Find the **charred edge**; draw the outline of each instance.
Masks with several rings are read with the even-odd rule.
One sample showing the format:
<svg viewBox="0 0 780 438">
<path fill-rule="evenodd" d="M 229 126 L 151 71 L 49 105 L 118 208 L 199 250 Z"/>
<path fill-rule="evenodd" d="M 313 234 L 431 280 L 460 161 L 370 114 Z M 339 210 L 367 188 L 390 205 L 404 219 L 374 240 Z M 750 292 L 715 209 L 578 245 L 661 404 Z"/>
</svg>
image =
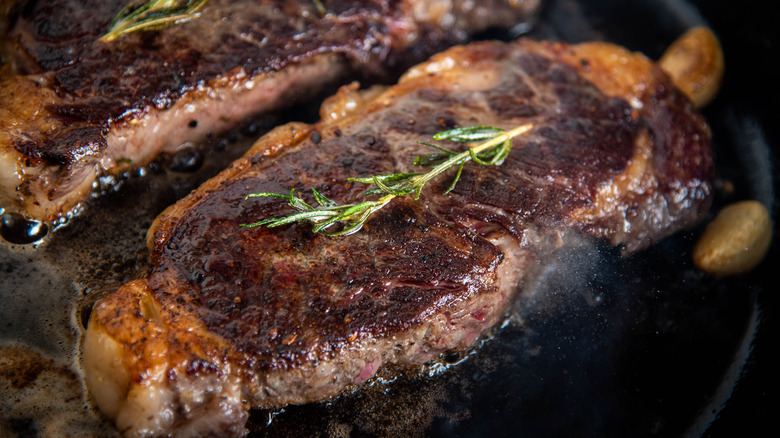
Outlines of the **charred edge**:
<svg viewBox="0 0 780 438">
<path fill-rule="evenodd" d="M 66 166 L 86 157 L 99 157 L 107 146 L 106 138 L 107 130 L 102 127 L 83 127 L 72 129 L 57 137 L 43 141 L 25 141 L 16 143 L 13 148 L 30 160 L 30 164 L 37 163 Z"/>
</svg>

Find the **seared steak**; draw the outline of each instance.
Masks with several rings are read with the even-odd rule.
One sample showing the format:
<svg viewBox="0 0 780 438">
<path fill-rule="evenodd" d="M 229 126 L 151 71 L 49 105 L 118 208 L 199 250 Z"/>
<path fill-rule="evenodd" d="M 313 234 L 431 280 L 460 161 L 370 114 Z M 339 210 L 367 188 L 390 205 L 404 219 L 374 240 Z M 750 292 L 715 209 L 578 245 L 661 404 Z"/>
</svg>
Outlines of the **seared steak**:
<svg viewBox="0 0 780 438">
<path fill-rule="evenodd" d="M 87 382 L 100 407 L 129 435 L 177 433 L 240 434 L 249 407 L 272 407 L 327 399 L 374 376 L 380 367 L 415 367 L 446 352 L 467 349 L 499 322 L 551 248 L 560 247 L 568 233 L 583 234 L 634 251 L 700 219 L 708 208 L 713 170 L 708 127 L 660 68 L 641 55 L 604 43 L 570 45 L 522 40 L 510 44 L 487 42 L 451 49 L 410 70 L 395 87 L 362 91 L 347 86 L 322 106 L 320 123 L 283 125 L 262 138 L 243 158 L 163 213 L 148 232 L 152 266 L 146 278 L 125 285 L 94 307 L 85 342 Z M 308 224 L 246 229 L 239 225 L 291 213 L 285 201 L 277 198 L 244 199 L 248 193 L 316 189 L 336 202 L 347 203 L 362 199 L 363 186 L 346 182 L 347 178 L 410 171 L 414 157 L 427 151 L 417 141 L 429 141 L 434 133 L 458 126 L 487 125 L 509 129 L 529 122 L 533 130 L 515 139 L 511 154 L 498 167 L 467 164 L 454 191 L 444 196 L 453 173 L 432 181 L 418 201 L 398 197 L 372 217 L 358 234 L 337 238 L 314 234 Z"/>
<path fill-rule="evenodd" d="M 509 27 L 530 18 L 539 0 L 482 0 L 468 3 L 433 0 L 382 1 L 326 1 L 327 14 L 320 14 L 311 0 L 211 0 L 199 18 L 161 30 L 136 32 L 106 43 L 97 41 L 126 2 L 69 0 L 21 1 L 10 8 L 3 44 L 3 60 L 8 65 L 0 68 L 0 211 L 19 212 L 30 218 L 51 222 L 64 219 L 90 192 L 98 175 L 147 164 L 162 151 L 172 151 L 232 127 L 249 116 L 303 101 L 352 75 L 380 77 L 424 59 L 436 51 L 465 39 L 472 33 L 495 27 Z"/>
</svg>

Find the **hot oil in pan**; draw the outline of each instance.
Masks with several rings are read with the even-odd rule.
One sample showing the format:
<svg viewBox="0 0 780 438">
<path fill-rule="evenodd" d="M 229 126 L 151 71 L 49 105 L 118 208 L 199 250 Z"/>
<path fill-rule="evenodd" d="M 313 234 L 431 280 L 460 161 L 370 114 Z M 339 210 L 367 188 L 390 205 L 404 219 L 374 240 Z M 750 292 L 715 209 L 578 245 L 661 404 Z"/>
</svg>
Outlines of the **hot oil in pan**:
<svg viewBox="0 0 780 438">
<path fill-rule="evenodd" d="M 147 265 L 146 231 L 160 212 L 235 160 L 261 135 L 273 126 L 293 119 L 311 121 L 315 116 L 308 107 L 294 109 L 288 113 L 248 123 L 232 132 L 201 146 L 189 145 L 173 156 L 164 156 L 144 168 L 130 173 L 102 178 L 99 188 L 82 213 L 35 245 L 12 239 L 0 242 L 0 322 L 0 413 L 0 436 L 61 436 L 65 434 L 105 436 L 117 434 L 113 424 L 94 411 L 89 402 L 81 374 L 79 343 L 93 303 L 129 280 L 143 276 Z"/>
</svg>

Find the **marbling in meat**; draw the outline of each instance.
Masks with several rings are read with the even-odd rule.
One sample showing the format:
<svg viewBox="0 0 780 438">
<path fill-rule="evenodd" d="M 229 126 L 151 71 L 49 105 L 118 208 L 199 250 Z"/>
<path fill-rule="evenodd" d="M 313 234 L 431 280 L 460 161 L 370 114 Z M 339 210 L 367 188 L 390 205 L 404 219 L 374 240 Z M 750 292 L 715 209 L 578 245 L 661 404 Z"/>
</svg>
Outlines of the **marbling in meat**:
<svg viewBox="0 0 780 438">
<path fill-rule="evenodd" d="M 229 129 L 248 117 L 303 101 L 354 76 L 389 76 L 450 45 L 464 41 L 470 34 L 494 27 L 506 28 L 530 20 L 540 0 L 483 0 L 464 2 L 433 0 L 327 1 L 327 14 L 321 14 L 311 0 L 211 0 L 195 20 L 158 30 L 134 32 L 110 42 L 97 41 L 126 2 L 94 0 L 3 1 L 0 9 L 8 9 L 2 42 L 4 66 L 0 67 L 0 211 L 20 213 L 29 218 L 50 222 L 63 219 L 91 192 L 97 176 L 147 164 L 162 151 L 171 151 Z"/>
<path fill-rule="evenodd" d="M 296 123 L 279 127 L 257 142 L 246 156 L 163 213 L 148 232 L 152 266 L 146 278 L 131 282 L 95 305 L 84 344 L 88 384 L 102 410 L 127 434 L 241 434 L 249 407 L 272 407 L 327 399 L 374 376 L 382 366 L 415 367 L 446 352 L 468 349 L 503 318 L 538 264 L 571 233 L 583 234 L 633 252 L 701 219 L 709 207 L 713 170 L 709 128 L 658 66 L 643 56 L 606 43 L 567 44 L 521 40 L 511 43 L 486 42 L 453 48 L 410 70 L 395 87 L 361 91 L 347 86 L 323 105 L 320 122 L 310 125 Z M 515 139 L 511 154 L 500 166 L 467 165 L 454 191 L 445 195 L 452 173 L 427 185 L 419 201 L 399 197 L 370 219 L 359 233 L 337 239 L 312 233 L 308 224 L 246 229 L 238 225 L 290 213 L 285 201 L 276 198 L 244 199 L 248 193 L 316 189 L 343 204 L 361 199 L 364 186 L 348 183 L 346 178 L 411 171 L 414 157 L 427 151 L 417 141 L 429 141 L 433 133 L 459 126 L 486 125 L 508 129 L 530 122 L 533 130 Z"/>
</svg>

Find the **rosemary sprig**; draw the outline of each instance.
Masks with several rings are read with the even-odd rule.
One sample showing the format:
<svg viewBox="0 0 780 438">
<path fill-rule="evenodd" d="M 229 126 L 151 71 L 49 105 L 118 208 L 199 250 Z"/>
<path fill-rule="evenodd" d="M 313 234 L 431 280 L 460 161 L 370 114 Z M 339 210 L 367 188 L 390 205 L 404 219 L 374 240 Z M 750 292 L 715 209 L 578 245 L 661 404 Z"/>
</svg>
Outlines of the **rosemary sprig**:
<svg viewBox="0 0 780 438">
<path fill-rule="evenodd" d="M 135 0 L 116 15 L 109 26 L 109 31 L 98 39 L 103 42 L 110 42 L 122 35 L 140 30 L 148 30 L 161 28 L 173 24 L 183 23 L 196 18 L 200 15 L 200 11 L 209 0 L 151 0 L 147 1 Z M 328 12 L 321 0 L 313 0 L 313 3 L 319 14 L 324 15 Z"/>
<path fill-rule="evenodd" d="M 158 29 L 172 24 L 181 23 L 197 18 L 201 10 L 209 0 L 150 0 L 148 1 L 134 1 L 124 8 L 112 21 L 109 27 L 109 31 L 98 40 L 100 41 L 109 42 L 122 35 L 140 30 Z"/>
<path fill-rule="evenodd" d="M 464 165 L 470 160 L 482 165 L 500 165 L 511 151 L 513 138 L 532 129 L 532 124 L 525 124 L 508 131 L 494 127 L 480 126 L 457 128 L 439 133 L 433 136 L 433 140 L 448 140 L 461 143 L 483 142 L 459 153 L 429 142 L 419 143 L 438 149 L 439 153 L 417 156 L 413 164 L 424 166 L 435 166 L 427 173 L 404 173 L 381 175 L 364 178 L 349 178 L 348 181 L 374 185 L 364 192 L 364 196 L 381 195 L 379 199 L 341 205 L 327 198 L 315 189 L 310 189 L 318 206 L 311 206 L 291 190 L 289 195 L 274 193 L 255 193 L 247 195 L 245 199 L 260 197 L 274 197 L 287 200 L 290 206 L 298 212 L 284 217 L 265 219 L 251 224 L 241 224 L 242 227 L 255 227 L 265 225 L 270 228 L 297 222 L 308 221 L 312 223 L 314 232 L 329 235 L 348 235 L 359 231 L 370 216 L 385 206 L 394 198 L 412 195 L 418 200 L 425 184 L 454 166 L 459 166 L 454 179 L 444 194 L 453 190 L 461 175 Z M 342 225 L 338 231 L 326 231 L 336 225 Z"/>
</svg>

